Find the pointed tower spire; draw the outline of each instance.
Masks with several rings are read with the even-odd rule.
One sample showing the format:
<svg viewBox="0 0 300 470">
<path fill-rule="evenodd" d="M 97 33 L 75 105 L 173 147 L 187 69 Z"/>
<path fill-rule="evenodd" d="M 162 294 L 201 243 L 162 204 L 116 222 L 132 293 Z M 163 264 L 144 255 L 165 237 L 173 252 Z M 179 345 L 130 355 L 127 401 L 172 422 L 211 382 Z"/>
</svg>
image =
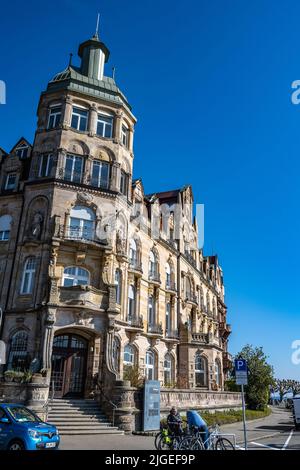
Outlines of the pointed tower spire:
<svg viewBox="0 0 300 470">
<path fill-rule="evenodd" d="M 98 39 L 99 39 L 99 33 L 98 35 L 99 29 L 99 24 L 100 14 L 98 13 L 97 17 L 96 28 L 94 37 Z"/>
<path fill-rule="evenodd" d="M 96 28 L 95 33 L 92 38 L 79 45 L 78 54 L 81 59 L 81 73 L 86 76 L 99 80 L 103 80 L 104 65 L 108 60 L 110 52 L 103 42 L 99 41 L 99 26 L 100 14 L 98 13 L 97 17 Z"/>
</svg>

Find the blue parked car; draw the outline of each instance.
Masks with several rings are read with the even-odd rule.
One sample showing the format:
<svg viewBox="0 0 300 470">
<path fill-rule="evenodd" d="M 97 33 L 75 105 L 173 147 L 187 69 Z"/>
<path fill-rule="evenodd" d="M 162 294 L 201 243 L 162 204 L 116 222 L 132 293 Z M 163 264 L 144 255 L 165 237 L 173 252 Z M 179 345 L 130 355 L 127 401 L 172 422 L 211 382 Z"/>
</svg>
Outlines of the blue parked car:
<svg viewBox="0 0 300 470">
<path fill-rule="evenodd" d="M 20 404 L 6 404 L 0 403 L 0 450 L 28 450 L 51 449 L 57 449 L 60 442 L 59 432 L 55 426 L 44 422 L 32 411 Z"/>
</svg>

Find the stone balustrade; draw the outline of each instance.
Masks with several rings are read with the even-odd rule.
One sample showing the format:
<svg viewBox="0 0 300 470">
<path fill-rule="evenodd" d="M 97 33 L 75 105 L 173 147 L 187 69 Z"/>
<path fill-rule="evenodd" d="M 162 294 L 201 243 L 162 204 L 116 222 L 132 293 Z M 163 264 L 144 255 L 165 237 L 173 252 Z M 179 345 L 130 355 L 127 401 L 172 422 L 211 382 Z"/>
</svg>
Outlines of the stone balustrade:
<svg viewBox="0 0 300 470">
<path fill-rule="evenodd" d="M 107 303 L 107 295 L 106 293 L 91 286 L 83 285 L 77 285 L 79 286 L 63 287 L 59 287 L 59 302 L 64 304 L 77 305 L 89 305 L 97 307 L 105 308 Z"/>
</svg>

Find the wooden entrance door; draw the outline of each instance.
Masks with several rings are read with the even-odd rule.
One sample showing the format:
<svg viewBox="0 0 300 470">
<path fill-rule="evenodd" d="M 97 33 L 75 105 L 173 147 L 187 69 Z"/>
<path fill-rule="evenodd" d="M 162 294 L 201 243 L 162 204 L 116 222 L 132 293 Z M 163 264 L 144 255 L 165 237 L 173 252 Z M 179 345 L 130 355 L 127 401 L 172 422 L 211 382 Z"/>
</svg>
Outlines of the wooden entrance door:
<svg viewBox="0 0 300 470">
<path fill-rule="evenodd" d="M 54 385 L 54 397 L 58 398 L 71 396 L 78 397 L 83 396 L 86 376 L 87 355 L 88 347 L 88 342 L 83 338 L 74 334 L 62 334 L 54 338 L 52 356 L 51 389 Z"/>
</svg>

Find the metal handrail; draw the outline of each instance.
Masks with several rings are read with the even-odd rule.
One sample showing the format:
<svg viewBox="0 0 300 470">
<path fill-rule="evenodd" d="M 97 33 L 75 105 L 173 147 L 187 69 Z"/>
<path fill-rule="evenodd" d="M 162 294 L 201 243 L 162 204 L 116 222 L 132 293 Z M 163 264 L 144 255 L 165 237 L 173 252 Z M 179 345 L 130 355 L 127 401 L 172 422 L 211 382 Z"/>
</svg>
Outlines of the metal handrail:
<svg viewBox="0 0 300 470">
<path fill-rule="evenodd" d="M 113 408 L 112 425 L 114 428 L 115 418 L 115 411 L 118 407 L 118 405 L 117 405 L 108 398 L 100 387 L 99 386 L 99 391 L 100 393 L 104 398 Z"/>
</svg>

